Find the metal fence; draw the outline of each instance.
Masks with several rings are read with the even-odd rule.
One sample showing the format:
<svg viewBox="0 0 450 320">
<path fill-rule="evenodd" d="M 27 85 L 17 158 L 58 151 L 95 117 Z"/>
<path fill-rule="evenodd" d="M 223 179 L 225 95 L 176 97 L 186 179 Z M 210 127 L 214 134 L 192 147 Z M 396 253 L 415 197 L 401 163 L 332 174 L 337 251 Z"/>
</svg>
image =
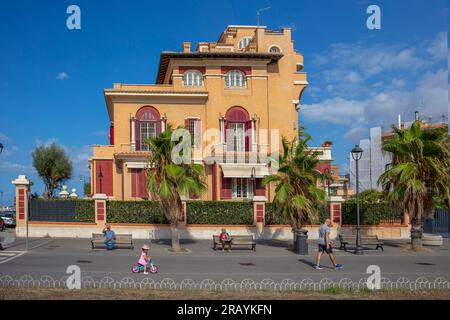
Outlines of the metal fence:
<svg viewBox="0 0 450 320">
<path fill-rule="evenodd" d="M 433 219 L 426 219 L 424 225 L 424 231 L 428 233 L 450 233 L 450 225 L 449 212 L 444 209 L 437 209 L 435 211 Z"/>
<path fill-rule="evenodd" d="M 76 222 L 76 201 L 50 201 L 34 200 L 30 200 L 29 220 L 32 221 L 59 222 Z"/>
</svg>

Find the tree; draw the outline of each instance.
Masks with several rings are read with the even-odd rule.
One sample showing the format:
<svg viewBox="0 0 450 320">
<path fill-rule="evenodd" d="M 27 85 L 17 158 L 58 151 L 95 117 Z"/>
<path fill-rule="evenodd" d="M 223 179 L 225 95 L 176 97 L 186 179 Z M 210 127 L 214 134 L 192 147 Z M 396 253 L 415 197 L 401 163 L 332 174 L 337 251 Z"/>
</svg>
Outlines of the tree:
<svg viewBox="0 0 450 320">
<path fill-rule="evenodd" d="M 91 183 L 89 182 L 85 182 L 83 186 L 83 191 L 85 196 L 87 197 L 91 196 Z"/>
<path fill-rule="evenodd" d="M 422 250 L 423 219 L 432 215 L 436 206 L 435 199 L 439 197 L 445 200 L 449 207 L 449 140 L 446 128 L 422 128 L 420 121 L 416 121 L 407 129 L 392 128 L 396 134 L 394 138 L 385 142 L 383 146 L 383 151 L 392 153 L 393 160 L 391 168 L 381 175 L 378 182 L 382 185 L 385 193 L 390 201 L 399 205 L 401 209 L 409 214 L 412 226 L 411 233 L 411 250 Z"/>
<path fill-rule="evenodd" d="M 311 137 L 303 132 L 298 139 L 290 141 L 283 137 L 282 142 L 283 154 L 280 155 L 278 172 L 263 179 L 263 186 L 274 182 L 276 186 L 275 190 L 274 203 L 276 208 L 276 212 L 289 219 L 293 228 L 300 229 L 306 223 L 319 220 L 319 208 L 324 205 L 325 195 L 325 191 L 317 187 L 317 181 L 324 179 L 332 179 L 327 175 L 323 174 L 316 169 L 317 164 L 319 163 L 318 152 L 313 152 L 307 147 L 307 142 L 311 140 Z"/>
<path fill-rule="evenodd" d="M 182 204 L 181 195 L 185 196 L 192 192 L 198 195 L 202 194 L 206 187 L 204 170 L 202 165 L 189 163 L 181 163 L 177 164 L 172 157 L 172 153 L 182 138 L 172 141 L 172 136 L 174 132 L 173 126 L 169 124 L 164 132 L 159 136 L 144 140 L 149 147 L 150 155 L 148 159 L 147 182 L 147 188 L 153 200 L 156 200 L 161 210 L 169 221 L 171 226 L 171 237 L 172 249 L 175 253 L 181 251 L 179 240 L 178 224 L 182 213 Z M 184 152 L 190 152 L 190 148 L 181 151 Z M 186 143 L 190 147 L 190 138 Z M 176 153 L 177 157 L 182 154 Z"/>
<path fill-rule="evenodd" d="M 35 149 L 32 154 L 33 161 L 33 165 L 45 185 L 46 191 L 44 194 L 44 198 L 49 199 L 54 197 L 54 192 L 62 186 L 64 182 L 70 179 L 72 175 L 72 163 L 63 149 L 55 144 L 51 144 L 50 146 L 40 146 Z"/>
<path fill-rule="evenodd" d="M 384 195 L 383 192 L 381 192 L 375 189 L 367 189 L 359 193 L 359 199 L 361 203 L 378 203 L 383 202 L 386 200 Z M 355 202 L 356 204 L 356 195 L 352 195 L 347 201 L 350 202 Z"/>
</svg>

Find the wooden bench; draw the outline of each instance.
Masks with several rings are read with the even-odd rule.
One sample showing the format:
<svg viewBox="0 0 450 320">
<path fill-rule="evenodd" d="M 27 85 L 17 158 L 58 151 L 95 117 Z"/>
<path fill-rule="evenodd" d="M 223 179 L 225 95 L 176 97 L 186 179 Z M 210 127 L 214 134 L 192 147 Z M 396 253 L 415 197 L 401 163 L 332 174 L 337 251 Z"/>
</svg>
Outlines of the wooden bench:
<svg viewBox="0 0 450 320">
<path fill-rule="evenodd" d="M 115 247 L 118 248 L 127 248 L 134 249 L 132 235 L 130 234 L 116 234 L 115 237 Z M 106 247 L 105 242 L 104 244 L 105 238 L 103 234 L 92 234 L 92 238 L 91 243 L 92 249 L 93 249 L 100 246 L 101 247 Z"/>
<path fill-rule="evenodd" d="M 233 246 L 251 246 L 252 251 L 256 251 L 256 241 L 254 240 L 252 235 L 244 235 L 242 236 L 231 236 L 232 239 L 231 244 Z M 218 235 L 213 235 L 213 249 L 216 250 L 218 245 L 222 246 L 221 245 L 220 239 Z"/>
<path fill-rule="evenodd" d="M 384 251 L 383 244 L 384 244 L 380 239 L 379 241 L 378 236 L 374 235 L 362 235 L 361 238 L 361 244 L 362 246 L 367 245 L 375 245 L 377 251 L 379 247 L 383 251 Z M 349 243 L 356 246 L 356 235 L 339 235 L 340 246 L 340 250 L 344 249 L 344 251 L 348 251 L 346 247 Z"/>
</svg>

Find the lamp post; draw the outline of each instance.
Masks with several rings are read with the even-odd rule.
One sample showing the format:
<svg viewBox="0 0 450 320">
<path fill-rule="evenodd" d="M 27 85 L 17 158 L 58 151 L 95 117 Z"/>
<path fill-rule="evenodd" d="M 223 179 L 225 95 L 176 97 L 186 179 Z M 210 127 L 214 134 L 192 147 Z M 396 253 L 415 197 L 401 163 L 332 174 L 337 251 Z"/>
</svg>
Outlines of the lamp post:
<svg viewBox="0 0 450 320">
<path fill-rule="evenodd" d="M 100 187 L 100 194 L 104 194 L 102 192 L 102 185 L 103 175 L 101 167 L 100 166 L 100 171 L 98 177 L 99 177 Z"/>
<path fill-rule="evenodd" d="M 329 200 L 330 194 L 330 181 L 329 177 L 326 177 L 325 186 L 326 184 L 327 190 L 327 200 Z M 329 168 L 325 168 L 324 170 L 324 174 L 329 175 L 330 175 L 330 170 Z"/>
<path fill-rule="evenodd" d="M 359 163 L 358 163 L 362 156 L 363 150 L 358 146 L 360 145 L 356 145 L 351 151 L 352 158 L 355 160 L 356 170 L 356 188 L 357 210 L 357 219 L 356 246 L 355 253 L 356 255 L 360 255 L 364 254 L 362 245 L 361 241 L 360 222 L 360 217 L 359 196 Z"/>
<path fill-rule="evenodd" d="M 251 174 L 251 178 L 250 178 L 253 184 L 252 186 L 253 188 L 253 197 L 255 196 L 256 190 L 256 168 L 254 167 L 252 167 Z"/>
</svg>

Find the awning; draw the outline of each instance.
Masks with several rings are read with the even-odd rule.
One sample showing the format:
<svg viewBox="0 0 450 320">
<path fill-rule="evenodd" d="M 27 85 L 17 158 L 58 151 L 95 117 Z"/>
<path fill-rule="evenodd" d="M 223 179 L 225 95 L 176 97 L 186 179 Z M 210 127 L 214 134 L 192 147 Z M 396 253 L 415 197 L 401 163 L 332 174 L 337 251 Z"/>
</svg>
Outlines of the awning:
<svg viewBox="0 0 450 320">
<path fill-rule="evenodd" d="M 224 163 L 220 164 L 223 174 L 225 178 L 251 178 L 252 174 L 252 168 L 255 168 L 254 173 L 256 178 L 262 178 L 270 174 L 268 166 L 264 164 L 232 164 Z"/>
</svg>

